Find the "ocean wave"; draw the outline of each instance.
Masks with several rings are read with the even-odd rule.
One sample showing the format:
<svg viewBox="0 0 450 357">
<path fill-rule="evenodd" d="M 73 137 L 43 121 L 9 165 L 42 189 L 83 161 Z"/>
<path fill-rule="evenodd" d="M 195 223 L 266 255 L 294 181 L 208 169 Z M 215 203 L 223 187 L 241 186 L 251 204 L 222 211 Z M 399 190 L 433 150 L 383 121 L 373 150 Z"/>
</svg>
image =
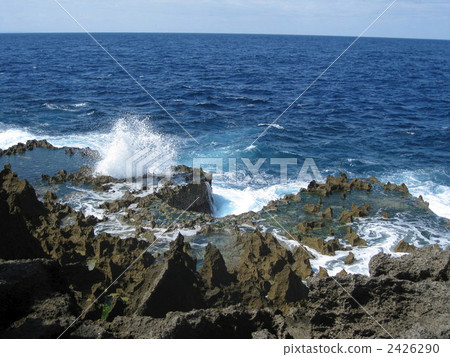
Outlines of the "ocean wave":
<svg viewBox="0 0 450 357">
<path fill-rule="evenodd" d="M 152 172 L 160 172 L 167 167 L 175 164 L 175 159 L 176 153 L 175 144 L 171 138 L 158 132 L 149 124 L 148 120 L 144 120 L 138 117 L 126 117 L 118 120 L 114 125 L 111 131 L 103 142 L 100 151 L 102 158 L 96 165 L 96 172 L 112 176 L 118 178 L 125 178 L 131 175 L 142 175 L 142 173 L 136 173 L 128 172 L 131 167 L 127 163 Z"/>
<path fill-rule="evenodd" d="M 0 149 L 6 149 L 20 142 L 24 143 L 28 140 L 35 139 L 40 139 L 40 137 L 32 133 L 26 129 L 16 128 L 6 128 L 0 127 Z"/>
<path fill-rule="evenodd" d="M 260 211 L 269 201 L 278 199 L 287 194 L 297 193 L 302 187 L 307 187 L 308 182 L 294 182 L 286 184 L 274 184 L 267 187 L 258 188 L 248 187 L 231 187 L 214 181 L 213 186 L 214 209 L 213 216 L 222 217 L 228 215 L 235 215 L 251 211 Z"/>
<path fill-rule="evenodd" d="M 159 133 L 150 125 L 147 119 L 137 116 L 127 116 L 117 120 L 109 132 L 95 132 L 79 134 L 55 136 L 44 135 L 40 133 L 33 133 L 27 129 L 0 127 L 0 148 L 5 149 L 20 142 L 24 143 L 28 140 L 34 139 L 38 140 L 45 139 L 56 147 L 65 147 L 90 148 L 96 150 L 100 153 L 101 159 L 96 165 L 95 169 L 98 174 L 109 175 L 118 178 L 127 178 L 127 160 L 137 153 L 148 153 L 148 157 L 138 159 L 150 161 L 144 165 L 146 169 L 156 173 L 161 171 L 168 166 L 175 165 L 176 145 L 170 136 Z"/>
<path fill-rule="evenodd" d="M 80 103 L 70 104 L 61 105 L 49 103 L 44 103 L 43 106 L 51 110 L 59 110 L 63 111 L 74 112 L 78 111 L 78 108 L 85 107 L 90 103 L 84 102 Z"/>
<path fill-rule="evenodd" d="M 404 171 L 389 175 L 380 176 L 380 180 L 385 181 L 389 181 L 398 184 L 405 183 L 407 186 L 411 194 L 417 197 L 421 195 L 425 201 L 429 202 L 430 206 L 429 207 L 436 215 L 450 219 L 450 188 L 449 186 L 437 183 L 431 178 L 432 172 L 428 172 L 422 171 Z"/>
<path fill-rule="evenodd" d="M 273 124 L 263 123 L 259 123 L 258 126 L 264 126 L 273 127 L 277 129 L 282 130 L 284 129 L 284 127 L 278 124 L 275 124 L 271 123 Z"/>
</svg>

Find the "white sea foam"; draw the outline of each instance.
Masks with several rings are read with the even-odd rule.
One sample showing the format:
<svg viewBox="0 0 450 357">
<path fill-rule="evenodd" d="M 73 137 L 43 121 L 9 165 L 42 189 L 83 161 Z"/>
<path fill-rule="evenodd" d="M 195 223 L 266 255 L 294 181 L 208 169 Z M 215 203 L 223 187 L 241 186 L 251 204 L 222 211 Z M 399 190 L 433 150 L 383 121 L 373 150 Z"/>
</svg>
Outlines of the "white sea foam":
<svg viewBox="0 0 450 357">
<path fill-rule="evenodd" d="M 352 247 L 352 252 L 355 257 L 355 262 L 351 265 L 346 265 L 344 261 L 349 252 L 347 251 L 336 251 L 334 256 L 323 255 L 311 248 L 304 247 L 316 257 L 310 260 L 313 270 L 317 273 L 320 267 L 325 267 L 330 275 L 334 276 L 344 268 L 348 273 L 357 274 L 369 275 L 369 263 L 372 257 L 381 252 L 389 254 L 393 256 L 400 256 L 405 253 L 395 253 L 394 248 L 400 240 L 404 240 L 418 247 L 430 244 L 437 244 L 444 248 L 449 246 L 449 242 L 443 231 L 428 225 L 424 222 L 413 222 L 400 214 L 388 220 L 383 219 L 378 215 L 373 217 L 362 219 L 358 219 L 354 224 L 360 237 L 367 240 L 368 246 L 362 247 Z M 288 234 L 281 229 L 275 229 L 272 233 L 283 243 L 292 248 L 301 245 L 292 239 Z M 343 246 L 348 246 L 347 242 L 341 239 L 340 241 Z M 429 236 L 425 237 L 422 230 L 428 231 Z M 330 240 L 335 237 L 329 237 Z"/>
<path fill-rule="evenodd" d="M 87 106 L 90 103 L 84 102 L 80 103 L 70 104 L 60 104 L 44 103 L 43 106 L 48 109 L 53 110 L 58 110 L 65 111 L 74 112 L 78 110 L 78 108 Z"/>
<path fill-rule="evenodd" d="M 277 129 L 282 130 L 284 129 L 284 127 L 278 124 L 273 124 L 263 123 L 259 123 L 258 126 L 264 126 L 273 127 Z"/>
<path fill-rule="evenodd" d="M 224 184 L 216 183 L 213 182 L 214 215 L 218 217 L 222 217 L 228 215 L 235 215 L 251 211 L 258 211 L 270 201 L 277 199 L 286 194 L 296 193 L 303 187 L 307 186 L 306 182 L 301 183 L 295 182 L 284 185 L 282 184 L 275 184 L 268 187 L 259 188 L 245 187 L 230 187 Z"/>
<path fill-rule="evenodd" d="M 38 138 L 33 134 L 26 129 L 14 128 L 6 128 L 0 127 L 0 149 L 6 149 L 13 145 L 14 145 L 20 142 L 24 143 L 28 140 Z"/>
<path fill-rule="evenodd" d="M 53 145 L 57 147 L 69 146 L 82 148 L 89 147 L 100 152 L 102 159 L 96 164 L 96 171 L 101 174 L 110 175 L 117 178 L 126 178 L 126 161 L 137 152 L 141 150 L 148 150 L 152 157 L 164 157 L 163 166 L 161 170 L 165 167 L 175 164 L 176 148 L 174 142 L 170 136 L 158 133 L 149 123 L 148 120 L 133 116 L 127 116 L 116 121 L 110 132 L 92 132 L 84 134 L 57 136 L 51 136 L 33 133 L 25 128 L 0 127 L 0 148 L 5 149 L 20 142 L 24 143 L 28 140 L 35 139 L 46 139 Z M 157 172 L 157 168 L 153 168 L 153 172 Z M 79 106 L 85 105 L 80 103 Z"/>
<path fill-rule="evenodd" d="M 429 202 L 431 210 L 439 216 L 450 219 L 450 187 L 448 186 L 439 184 L 429 179 L 428 173 L 417 171 L 404 171 L 394 174 L 381 177 L 379 178 L 383 181 L 389 181 L 398 184 L 405 183 L 412 195 L 417 196 L 421 195 L 425 201 Z"/>
<path fill-rule="evenodd" d="M 110 175 L 117 178 L 124 178 L 128 175 L 126 166 L 127 160 L 140 151 L 149 151 L 150 157 L 164 157 L 164 164 L 162 167 L 157 159 L 155 165 L 152 169 L 153 173 L 163 169 L 168 166 L 173 165 L 176 154 L 175 145 L 169 136 L 164 136 L 156 131 L 145 121 L 136 117 L 127 117 L 117 121 L 108 137 L 103 139 L 102 146 L 99 150 L 102 156 L 102 160 L 97 164 L 96 169 L 98 173 Z"/>
</svg>

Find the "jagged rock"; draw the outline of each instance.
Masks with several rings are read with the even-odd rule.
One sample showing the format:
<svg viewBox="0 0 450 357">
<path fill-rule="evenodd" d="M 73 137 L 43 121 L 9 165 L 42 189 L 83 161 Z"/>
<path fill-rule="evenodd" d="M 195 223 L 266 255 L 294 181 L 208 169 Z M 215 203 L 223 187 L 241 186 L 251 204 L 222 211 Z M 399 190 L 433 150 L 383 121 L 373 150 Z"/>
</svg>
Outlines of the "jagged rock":
<svg viewBox="0 0 450 357">
<path fill-rule="evenodd" d="M 313 230 L 321 228 L 324 226 L 324 222 L 320 221 L 314 221 L 310 222 L 304 221 L 302 222 L 296 226 L 297 231 L 304 234 L 310 234 Z"/>
<path fill-rule="evenodd" d="M 389 219 L 389 214 L 385 211 L 381 211 L 380 213 L 383 218 L 385 219 Z"/>
<path fill-rule="evenodd" d="M 325 279 L 312 278 L 309 283 L 310 290 L 307 311 L 311 324 L 311 338 L 408 338 L 417 336 L 418 331 L 428 331 L 420 337 L 437 338 L 447 338 L 450 331 L 449 317 L 450 309 L 446 296 L 449 294 L 448 273 L 450 250 L 444 251 L 436 247 L 427 247 L 400 258 L 394 258 L 382 253 L 372 258 L 370 264 L 371 277 L 356 275 L 349 275 L 339 278 L 339 284 L 331 278 Z"/>
<path fill-rule="evenodd" d="M 329 275 L 326 269 L 322 267 L 319 267 L 319 272 L 318 270 L 317 278 L 328 278 L 329 276 Z"/>
<path fill-rule="evenodd" d="M 36 259 L 32 260 L 18 260 L 0 261 L 0 330 L 9 326 L 12 322 L 16 321 L 25 316 L 33 311 L 33 307 L 37 301 L 41 301 L 49 298 L 58 293 L 64 293 L 66 289 L 63 278 L 58 265 L 53 261 L 46 259 Z"/>
<path fill-rule="evenodd" d="M 200 274 L 202 278 L 205 282 L 208 287 L 224 286 L 230 284 L 232 280 L 232 275 L 228 271 L 223 258 L 219 250 L 213 245 L 209 243 L 206 248 L 204 260 L 202 269 L 200 270 Z"/>
<path fill-rule="evenodd" d="M 423 195 L 419 195 L 418 200 L 420 202 L 424 204 L 426 208 L 429 208 L 429 202 L 425 201 L 422 196 Z"/>
<path fill-rule="evenodd" d="M 370 205 L 366 203 L 365 202 L 363 206 L 359 206 L 352 203 L 352 207 L 350 211 L 347 210 L 343 210 L 339 218 L 339 221 L 344 224 L 353 222 L 353 218 L 356 217 L 366 217 L 370 208 Z"/>
<path fill-rule="evenodd" d="M 301 197 L 300 194 L 296 193 L 298 194 L 288 194 L 284 195 L 283 200 L 286 201 L 301 201 Z"/>
<path fill-rule="evenodd" d="M 308 289 L 302 282 L 301 278 L 293 272 L 289 266 L 285 265 L 282 271 L 276 274 L 274 278 L 274 283 L 271 287 L 268 293 L 268 298 L 274 302 L 278 306 L 282 305 L 286 303 L 291 303 L 306 299 L 308 294 Z"/>
<path fill-rule="evenodd" d="M 155 242 L 156 238 L 154 233 L 151 230 L 140 227 L 137 227 L 136 230 L 135 237 L 138 238 L 142 238 L 146 240 L 150 243 L 151 243 Z"/>
<path fill-rule="evenodd" d="M 336 277 L 341 277 L 339 278 L 345 277 L 349 274 L 344 270 L 346 269 L 342 269 L 337 275 L 336 273 Z"/>
<path fill-rule="evenodd" d="M 323 211 L 322 214 L 321 213 L 323 219 L 332 220 L 333 218 L 333 211 L 331 207 L 329 207 Z"/>
<path fill-rule="evenodd" d="M 327 242 L 322 238 L 316 237 L 302 237 L 301 242 L 305 245 L 317 251 L 322 254 L 334 256 L 336 250 L 344 250 L 344 249 L 337 238 L 331 240 Z"/>
<path fill-rule="evenodd" d="M 353 216 L 351 211 L 343 210 L 340 215 L 339 220 L 340 222 L 344 224 L 347 223 L 352 223 L 353 221 Z"/>
<path fill-rule="evenodd" d="M 35 148 L 42 148 L 56 150 L 57 148 L 52 145 L 45 140 L 37 140 L 33 139 L 35 140 L 28 140 L 25 144 L 21 143 L 12 146 L 5 150 L 1 150 L 0 153 L 0 157 L 3 155 L 23 154 L 27 150 L 32 150 Z"/>
<path fill-rule="evenodd" d="M 360 238 L 358 234 L 354 232 L 351 232 L 346 235 L 346 238 L 351 246 L 367 246 L 367 242 L 364 239 Z"/>
<path fill-rule="evenodd" d="M 57 201 L 56 194 L 46 193 L 44 203 L 38 202 L 33 188 L 6 169 L 0 173 L 0 224 L 4 231 L 10 230 L 11 217 L 20 218 L 13 230 L 37 242 L 40 251 L 55 260 L 0 261 L 0 326 L 0 337 L 55 338 L 118 277 L 115 283 L 67 333 L 67 337 L 100 338 L 149 337 L 160 338 L 231 337 L 360 338 L 390 336 L 366 313 L 367 311 L 395 337 L 447 337 L 450 333 L 448 300 L 449 252 L 436 247 L 420 249 L 398 259 L 382 254 L 373 258 L 370 263 L 372 278 L 338 273 L 338 283 L 321 267 L 318 275 L 325 278 L 311 277 L 310 253 L 298 246 L 291 254 L 272 234 L 258 232 L 248 233 L 239 231 L 238 225 L 247 224 L 257 227 L 261 215 L 249 213 L 227 219 L 218 224 L 211 216 L 190 214 L 181 225 L 192 226 L 206 222 L 211 223 L 205 235 L 220 231 L 230 236 L 230 248 L 242 255 L 240 261 L 225 256 L 232 271 L 228 272 L 222 254 L 212 246 L 208 246 L 200 276 L 196 271 L 196 260 L 189 255 L 189 247 L 180 235 L 165 255 L 156 261 L 146 250 L 150 242 L 138 239 L 121 239 L 104 233 L 96 235 L 93 228 L 100 220 L 75 211 Z M 138 209 L 148 207 L 149 203 L 158 206 L 162 215 L 180 213 L 154 196 L 139 197 L 128 192 L 121 200 L 136 203 L 137 208 L 129 208 L 130 217 L 138 217 Z M 344 176 L 311 186 L 315 193 L 332 193 L 336 190 L 367 189 L 366 181 L 350 181 Z M 301 237 L 327 253 L 342 248 L 337 239 L 327 242 L 308 237 Z M 368 215 L 369 205 L 353 206 L 349 212 L 353 218 Z M 61 171 L 56 175 L 60 181 L 85 180 L 81 177 Z M 142 238 L 148 234 L 150 240 L 155 239 L 151 232 L 136 222 L 136 236 Z M 141 217 L 146 226 L 157 217 L 153 211 Z M 283 198 L 287 205 L 299 205 L 295 196 Z M 354 243 L 362 240 L 348 228 L 348 235 Z M 307 280 L 311 289 L 307 300 L 302 278 Z M 308 229 L 322 228 L 324 223 L 319 221 L 318 228 L 314 222 Z M 107 178 L 96 181 L 98 185 L 108 185 Z M 24 283 L 24 292 L 16 285 Z M 415 201 L 416 208 L 424 205 Z M 337 227 L 340 234 L 344 227 Z"/>
<path fill-rule="evenodd" d="M 389 182 L 385 184 L 384 183 L 383 187 L 385 191 L 397 191 L 402 193 L 409 194 L 409 191 L 406 185 L 403 183 L 400 185 L 393 184 Z"/>
<path fill-rule="evenodd" d="M 101 336 L 111 336 L 115 338 L 168 338 L 172 339 L 185 338 L 193 339 L 198 338 L 256 338 L 263 333 L 280 338 L 292 337 L 288 333 L 284 324 L 278 324 L 277 315 L 267 310 L 248 310 L 241 307 L 232 306 L 224 309 L 210 309 L 196 310 L 189 312 L 169 312 L 165 318 L 156 318 L 144 316 L 135 316 L 131 317 L 123 316 L 118 317 L 110 323 L 101 322 L 100 324 L 87 321 L 80 326 L 69 336 L 73 338 L 85 338 Z"/>
<path fill-rule="evenodd" d="M 409 253 L 413 252 L 417 249 L 416 248 L 412 243 L 411 245 L 406 242 L 405 240 L 401 240 L 396 246 L 395 245 L 394 252 L 398 252 Z"/>
<path fill-rule="evenodd" d="M 372 187 L 370 183 L 356 178 L 349 183 L 347 177 L 344 173 L 340 173 L 339 177 L 328 176 L 324 184 L 317 183 L 316 181 L 311 181 L 307 188 L 308 189 L 302 189 L 301 192 L 317 193 L 323 196 L 327 196 L 334 192 L 342 191 L 347 192 L 353 189 L 363 190 L 370 191 Z M 343 196 L 345 199 L 345 194 L 342 192 L 341 197 Z"/>
<path fill-rule="evenodd" d="M 179 209 L 211 214 L 212 210 L 211 204 L 213 200 L 211 193 L 211 186 L 212 178 L 211 174 L 206 173 L 201 169 L 195 169 L 182 165 L 171 168 L 174 175 L 185 174 L 186 184 L 166 186 L 158 190 L 155 194 L 156 196 L 166 202 L 171 206 Z"/>
<path fill-rule="evenodd" d="M 353 253 L 351 252 L 349 252 L 348 256 L 345 258 L 344 263 L 348 265 L 350 265 L 354 263 L 355 262 L 355 258 Z"/>
<path fill-rule="evenodd" d="M 320 211 L 320 207 L 317 206 L 313 204 L 305 204 L 304 206 L 304 210 L 309 213 L 318 213 Z"/>
<path fill-rule="evenodd" d="M 364 190 L 368 192 L 371 191 L 372 187 L 372 185 L 368 182 L 366 182 L 357 178 L 354 178 L 351 182 L 350 184 L 351 188 L 357 189 L 360 190 Z"/>
<path fill-rule="evenodd" d="M 437 246 L 428 246 L 423 248 L 419 248 L 409 254 L 398 258 L 394 258 L 387 254 L 380 253 L 372 258 L 369 265 L 370 274 L 374 277 L 383 276 L 388 276 L 400 279 L 415 281 L 426 280 L 426 279 L 438 281 L 448 281 L 450 274 L 450 249 L 443 250 Z"/>
<path fill-rule="evenodd" d="M 238 238 L 238 244 L 242 245 L 243 253 L 236 269 L 236 274 L 239 284 L 242 304 L 250 308 L 255 308 L 266 307 L 268 303 L 266 297 L 271 287 L 271 282 L 277 274 L 283 270 L 286 265 L 290 266 L 293 262 L 292 254 L 288 250 L 281 246 L 275 237 L 268 233 L 262 233 L 257 230 L 254 232 L 243 235 Z"/>
<path fill-rule="evenodd" d="M 46 214 L 47 211 L 43 204 L 37 199 L 35 191 L 31 185 L 25 180 L 20 180 L 15 173 L 12 172 L 10 165 L 6 165 L 0 173 L 0 246 L 0 258 L 7 259 L 21 259 L 46 257 L 38 241 L 34 238 L 30 232 L 30 228 L 40 225 L 40 216 Z"/>
<path fill-rule="evenodd" d="M 105 209 L 110 213 L 115 213 L 120 211 L 129 206 L 137 201 L 137 198 L 133 195 L 127 190 L 124 195 L 121 199 L 109 202 L 106 202 L 102 203 L 99 207 L 103 209 Z"/>
<path fill-rule="evenodd" d="M 351 212 L 353 217 L 366 217 L 368 214 L 369 209 L 370 211 L 370 206 L 368 203 L 364 203 L 363 206 L 359 206 L 354 204 L 352 204 Z"/>
<path fill-rule="evenodd" d="M 270 211 L 277 211 L 280 201 L 278 200 L 270 200 L 268 204 L 263 207 L 262 210 L 263 212 Z"/>
<path fill-rule="evenodd" d="M 293 271 L 304 280 L 309 277 L 313 275 L 313 271 L 309 260 L 315 257 L 310 253 L 303 247 L 299 246 L 294 249 L 293 254 L 294 263 L 292 267 Z"/>
<path fill-rule="evenodd" d="M 326 184 L 329 186 L 331 191 L 338 191 L 345 190 L 350 191 L 351 187 L 348 183 L 348 179 L 345 173 L 340 173 L 339 177 L 328 176 L 326 180 Z"/>
<path fill-rule="evenodd" d="M 170 311 L 189 311 L 193 309 L 202 307 L 203 302 L 199 286 L 199 278 L 196 272 L 196 261 L 187 253 L 190 249 L 190 245 L 184 242 L 184 238 L 180 233 L 177 239 L 171 245 L 170 251 L 165 256 L 164 262 L 157 268 L 151 269 L 141 290 L 142 292 L 135 300 L 134 304 L 135 308 L 135 312 L 139 315 L 158 317 L 164 317 Z"/>
</svg>

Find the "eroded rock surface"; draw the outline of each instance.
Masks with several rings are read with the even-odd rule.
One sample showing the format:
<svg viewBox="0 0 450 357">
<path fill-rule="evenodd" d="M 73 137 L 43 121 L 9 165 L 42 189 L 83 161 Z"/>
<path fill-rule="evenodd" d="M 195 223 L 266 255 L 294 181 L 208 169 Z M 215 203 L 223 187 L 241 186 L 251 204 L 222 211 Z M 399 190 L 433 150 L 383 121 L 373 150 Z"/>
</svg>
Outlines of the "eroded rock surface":
<svg viewBox="0 0 450 357">
<path fill-rule="evenodd" d="M 0 321 L 0 337 L 21 338 L 56 338 L 86 309 L 90 307 L 63 336 L 69 338 L 367 338 L 379 337 L 414 338 L 420 337 L 448 338 L 450 332 L 448 296 L 450 251 L 434 246 L 412 249 L 404 244 L 402 250 L 410 253 L 398 258 L 379 253 L 370 262 L 370 276 L 353 275 L 344 270 L 332 278 L 323 267 L 315 277 L 310 261 L 315 258 L 310 249 L 332 256 L 338 250 L 352 249 L 339 243 L 347 241 L 351 246 L 363 247 L 368 243 L 349 227 L 349 222 L 372 213 L 370 206 L 360 202 L 351 206 L 348 200 L 352 190 L 366 192 L 381 184 L 374 180 L 349 180 L 345 175 L 335 178 L 329 177 L 325 184 L 311 183 L 304 193 L 315 196 L 313 205 L 305 204 L 300 194 L 287 196 L 269 206 L 276 214 L 289 205 L 294 205 L 314 219 L 302 222 L 300 235 L 293 233 L 301 245 L 292 251 L 271 234 L 257 229 L 264 212 L 243 214 L 226 220 L 216 220 L 207 214 L 189 212 L 181 223 L 184 228 L 203 224 L 198 235 L 227 235 L 229 244 L 219 247 L 209 243 L 200 258 L 201 269 L 188 241 L 180 233 L 164 254 L 152 254 L 148 249 L 158 238 L 149 226 L 163 227 L 154 211 L 149 212 L 149 207 L 157 207 L 160 213 L 177 215 L 180 211 L 155 195 L 138 196 L 128 191 L 122 199 L 105 205 L 107 211 L 127 210 L 124 219 L 135 223 L 136 238 L 123 239 L 106 233 L 96 233 L 94 228 L 101 220 L 84 214 L 58 202 L 56 195 L 50 191 L 39 201 L 33 188 L 27 181 L 19 179 L 8 166 L 0 174 Z M 333 219 L 333 209 L 327 206 L 327 197 L 346 192 L 346 209 L 336 208 L 342 220 Z M 334 230 L 338 237 L 312 237 L 312 233 Z M 390 185 L 382 188 L 403 195 L 407 192 L 401 186 Z M 61 171 L 57 173 L 54 182 L 77 178 Z M 350 251 L 344 262 L 352 265 L 355 255 Z M 98 185 L 108 185 L 108 178 L 102 178 Z M 186 168 L 179 168 L 188 175 L 193 172 Z M 205 182 L 210 182 L 210 176 L 204 175 Z M 425 206 L 422 201 L 417 200 L 417 205 Z"/>
</svg>

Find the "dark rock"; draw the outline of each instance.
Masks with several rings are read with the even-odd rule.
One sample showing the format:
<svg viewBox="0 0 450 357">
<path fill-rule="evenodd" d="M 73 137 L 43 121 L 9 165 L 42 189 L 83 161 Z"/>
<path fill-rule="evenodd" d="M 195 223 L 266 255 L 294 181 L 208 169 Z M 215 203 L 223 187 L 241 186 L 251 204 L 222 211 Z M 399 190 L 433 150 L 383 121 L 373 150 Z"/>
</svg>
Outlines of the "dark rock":
<svg viewBox="0 0 450 357">
<path fill-rule="evenodd" d="M 450 274 L 450 249 L 443 250 L 436 246 L 428 246 L 426 247 L 417 249 L 410 254 L 398 258 L 394 258 L 384 253 L 380 253 L 372 258 L 369 264 L 370 273 L 372 277 L 386 276 L 393 277 L 398 279 L 409 280 L 414 282 L 423 280 L 448 281 Z"/>
<path fill-rule="evenodd" d="M 304 206 L 304 210 L 309 213 L 318 213 L 320 211 L 320 207 L 313 204 L 305 204 Z"/>
<path fill-rule="evenodd" d="M 340 278 L 345 277 L 349 274 L 344 270 L 346 269 L 342 269 L 337 275 L 336 273 L 336 277 Z"/>
<path fill-rule="evenodd" d="M 392 184 L 389 182 L 385 184 L 384 183 L 383 187 L 385 191 L 397 191 L 405 194 L 409 194 L 409 191 L 406 185 L 403 183 L 400 185 Z"/>
<path fill-rule="evenodd" d="M 231 274 L 228 271 L 226 267 L 225 262 L 219 250 L 214 246 L 209 243 L 206 248 L 204 260 L 202 269 L 200 270 L 200 274 L 202 278 L 205 282 L 208 287 L 213 287 L 220 286 L 229 285 L 233 279 Z"/>
<path fill-rule="evenodd" d="M 171 245 L 171 249 L 166 255 L 163 263 L 160 267 L 151 270 L 141 290 L 142 294 L 138 296 L 135 302 L 136 309 L 135 310 L 138 315 L 144 315 L 156 317 L 164 317 L 170 311 L 189 311 L 193 309 L 202 307 L 203 302 L 199 286 L 199 278 L 196 272 L 196 262 L 188 253 L 190 248 L 188 244 L 184 242 L 184 238 L 180 233 L 178 237 Z"/>
<path fill-rule="evenodd" d="M 309 277 L 313 275 L 313 271 L 309 260 L 315 257 L 310 253 L 303 247 L 299 246 L 294 249 L 293 254 L 294 263 L 292 267 L 293 271 L 304 280 Z"/>
<path fill-rule="evenodd" d="M 367 242 L 364 239 L 360 238 L 358 234 L 354 232 L 353 232 L 346 234 L 346 237 L 351 246 L 367 246 Z"/>
<path fill-rule="evenodd" d="M 339 216 L 339 221 L 344 224 L 347 223 L 352 223 L 353 221 L 353 216 L 351 211 L 343 210 L 341 213 L 340 218 Z"/>
<path fill-rule="evenodd" d="M 390 270 L 395 265 L 394 261 L 400 260 L 398 268 L 407 266 L 413 263 L 413 259 L 407 261 L 402 258 L 385 258 L 381 255 L 371 260 L 371 265 L 377 265 L 377 273 L 389 271 L 389 275 L 379 275 L 375 277 L 367 277 L 359 275 L 349 275 L 338 278 L 338 283 L 332 278 L 321 279 L 313 278 L 309 281 L 310 294 L 308 301 L 307 311 L 311 324 L 311 338 L 405 338 L 417 335 L 417 329 L 427 329 L 427 334 L 423 336 L 435 338 L 447 338 L 450 331 L 449 316 L 450 308 L 445 297 L 449 290 L 448 284 L 441 282 L 428 280 L 414 282 L 410 280 L 403 280 L 395 278 Z M 440 266 L 444 265 L 448 258 L 439 253 L 433 252 L 434 256 L 440 260 Z M 429 250 L 425 253 L 418 253 L 425 256 L 430 255 Z"/>
<path fill-rule="evenodd" d="M 6 165 L 4 169 L 0 173 L 0 247 L 0 258 L 7 259 L 22 259 L 46 257 L 39 244 L 30 232 L 31 228 L 40 225 L 40 216 L 46 214 L 47 211 L 42 203 L 37 199 L 36 194 L 32 186 L 25 180 L 20 180 L 15 173 L 12 172 L 10 166 Z"/>
<path fill-rule="evenodd" d="M 355 262 L 355 258 L 353 253 L 351 252 L 349 252 L 348 256 L 345 258 L 344 263 L 348 265 L 350 265 L 354 263 Z"/>
<path fill-rule="evenodd" d="M 35 303 L 52 297 L 58 293 L 62 293 L 66 291 L 65 283 L 58 265 L 53 261 L 45 259 L 36 259 L 32 260 L 20 260 L 0 261 L 0 330 L 9 326 L 12 322 L 16 321 L 25 316 L 33 311 Z"/>
<path fill-rule="evenodd" d="M 405 240 L 402 240 L 395 246 L 394 251 L 395 252 L 411 253 L 413 252 L 417 249 L 416 248 L 412 243 L 411 245 L 406 242 Z"/>
<path fill-rule="evenodd" d="M 269 299 L 273 301 L 276 306 L 279 306 L 288 303 L 296 302 L 302 300 L 306 299 L 308 294 L 308 289 L 303 283 L 301 278 L 293 272 L 289 266 L 285 265 L 282 271 L 275 275 L 274 279 L 274 283 L 270 289 L 267 295 Z"/>
<path fill-rule="evenodd" d="M 236 273 L 239 284 L 240 296 L 240 301 L 249 308 L 255 308 L 266 307 L 268 304 L 266 297 L 271 287 L 271 283 L 277 274 L 283 270 L 287 265 L 289 266 L 293 263 L 292 254 L 288 250 L 281 246 L 277 239 L 270 234 L 266 233 L 262 233 L 257 230 L 255 232 L 243 235 L 239 237 L 238 245 L 242 245 L 243 253 L 236 269 Z"/>
<path fill-rule="evenodd" d="M 321 213 L 323 219 L 332 220 L 333 218 L 333 211 L 331 207 L 330 207 L 326 209 Z"/>
<path fill-rule="evenodd" d="M 326 242 L 323 238 L 315 237 L 302 237 L 301 242 L 305 245 L 313 249 L 322 254 L 334 256 L 336 250 L 344 250 L 344 249 L 337 238 L 331 240 Z"/>
<path fill-rule="evenodd" d="M 329 277 L 329 275 L 326 269 L 322 267 L 319 267 L 319 272 L 318 270 L 317 278 L 322 278 L 320 279 L 327 278 Z"/>
<path fill-rule="evenodd" d="M 263 333 L 280 338 L 290 337 L 285 330 L 285 326 L 278 323 L 276 315 L 268 310 L 249 310 L 239 307 L 232 306 L 221 310 L 213 309 L 196 310 L 189 312 L 169 312 L 165 318 L 155 318 L 143 316 L 124 317 L 118 317 L 111 323 L 102 325 L 101 333 L 110 335 L 116 338 L 169 338 L 174 339 L 185 338 L 248 338 L 257 337 Z M 90 327 L 91 331 L 98 335 L 98 329 Z M 75 336 L 80 336 L 79 332 L 75 330 Z M 84 338 L 89 337 L 84 334 Z"/>
<path fill-rule="evenodd" d="M 304 234 L 310 234 L 313 230 L 321 228 L 324 226 L 324 222 L 320 221 L 314 221 L 310 222 L 304 221 L 302 222 L 296 226 L 297 231 Z"/>
<path fill-rule="evenodd" d="M 32 150 L 35 148 L 42 148 L 56 150 L 57 148 L 52 145 L 45 140 L 38 140 L 32 139 L 34 140 L 28 140 L 25 144 L 21 143 L 12 146 L 7 149 L 0 152 L 0 157 L 3 155 L 23 154 L 27 150 Z"/>
</svg>

